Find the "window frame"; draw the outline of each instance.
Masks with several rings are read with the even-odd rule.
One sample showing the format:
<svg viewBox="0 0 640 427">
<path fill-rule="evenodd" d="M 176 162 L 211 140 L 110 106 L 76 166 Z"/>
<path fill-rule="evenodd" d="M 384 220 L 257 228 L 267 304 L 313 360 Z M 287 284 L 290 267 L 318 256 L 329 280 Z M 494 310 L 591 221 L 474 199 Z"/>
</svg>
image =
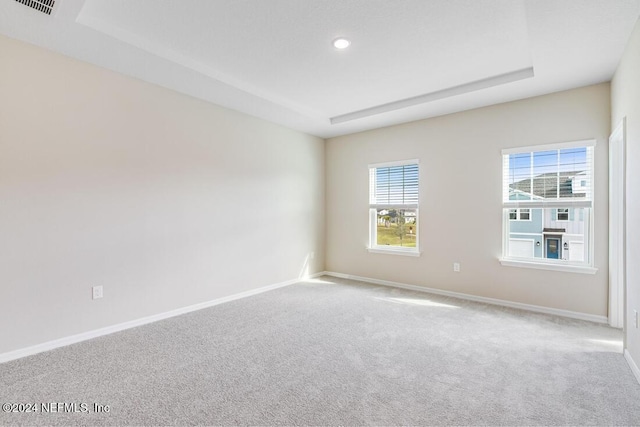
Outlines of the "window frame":
<svg viewBox="0 0 640 427">
<path fill-rule="evenodd" d="M 532 221 L 532 217 L 531 213 L 532 209 L 530 208 L 510 208 L 509 211 L 509 220 L 512 221 Z M 526 219 L 522 219 L 522 214 L 523 209 L 527 211 L 529 217 Z M 512 220 L 510 216 L 512 212 L 510 211 L 514 211 L 515 210 L 516 217 Z"/>
<path fill-rule="evenodd" d="M 594 247 L 595 165 L 595 154 L 596 140 L 583 140 L 570 142 L 511 148 L 502 150 L 503 218 L 502 254 L 498 261 L 505 266 L 530 268 L 559 271 L 594 274 L 598 271 L 594 264 Z M 547 200 L 523 200 L 513 201 L 508 199 L 509 191 L 508 177 L 509 169 L 509 155 L 570 149 L 571 148 L 587 148 L 588 171 L 590 182 L 590 187 L 584 198 L 558 198 Z M 547 209 L 551 208 L 562 209 L 583 208 L 585 225 L 584 234 L 585 260 L 582 262 L 578 261 L 560 260 L 544 258 L 517 258 L 508 256 L 510 232 L 510 223 L 514 221 L 510 219 L 510 210 L 529 207 L 531 212 L 537 208 Z"/>
<path fill-rule="evenodd" d="M 557 208 L 556 211 L 556 221 L 568 221 L 570 220 L 569 209 L 571 208 Z M 566 219 L 560 219 L 560 214 L 562 213 L 563 215 L 566 214 Z M 562 210 L 564 212 L 559 212 Z"/>
<path fill-rule="evenodd" d="M 420 256 L 420 239 L 419 239 L 421 224 L 419 217 L 420 193 L 420 167 L 418 158 L 406 160 L 368 164 L 369 178 L 369 243 L 366 249 L 371 253 L 411 256 L 417 257 Z M 418 188 L 417 203 L 407 203 L 403 204 L 387 203 L 374 203 L 373 197 L 373 184 L 372 179 L 375 179 L 375 170 L 385 168 L 404 166 L 411 166 L 413 165 L 417 166 L 418 176 Z M 416 243 L 416 247 L 406 247 L 383 245 L 377 245 L 377 213 L 378 209 L 414 210 L 416 221 L 414 234 Z"/>
</svg>

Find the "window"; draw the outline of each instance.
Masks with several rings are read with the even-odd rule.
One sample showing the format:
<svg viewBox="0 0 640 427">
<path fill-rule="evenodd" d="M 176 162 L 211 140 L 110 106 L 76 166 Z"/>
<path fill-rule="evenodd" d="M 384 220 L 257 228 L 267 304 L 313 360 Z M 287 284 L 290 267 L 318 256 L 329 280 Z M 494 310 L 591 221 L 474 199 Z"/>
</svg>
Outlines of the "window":
<svg viewBox="0 0 640 427">
<path fill-rule="evenodd" d="M 369 250 L 373 252 L 384 252 L 409 255 L 419 255 L 418 237 L 419 168 L 417 160 L 372 165 L 369 166 L 370 186 L 369 206 L 370 228 L 370 237 Z"/>
<path fill-rule="evenodd" d="M 580 141 L 568 143 L 503 150 L 503 252 L 502 263 L 506 265 L 521 265 L 562 270 L 593 272 L 593 208 L 593 154 L 595 141 Z"/>
<path fill-rule="evenodd" d="M 520 209 L 510 209 L 509 212 L 509 219 L 511 220 L 528 221 L 531 219 L 530 216 L 530 209 L 524 208 Z"/>
<path fill-rule="evenodd" d="M 557 221 L 568 221 L 569 219 L 569 209 L 565 208 L 558 208 L 556 213 L 556 217 Z"/>
</svg>

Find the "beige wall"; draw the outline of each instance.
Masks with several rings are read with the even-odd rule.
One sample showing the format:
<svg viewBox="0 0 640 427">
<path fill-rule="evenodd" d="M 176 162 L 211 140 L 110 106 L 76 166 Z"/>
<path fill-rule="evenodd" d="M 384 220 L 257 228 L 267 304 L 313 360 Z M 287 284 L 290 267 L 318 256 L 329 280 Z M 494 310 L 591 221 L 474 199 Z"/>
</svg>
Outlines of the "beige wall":
<svg viewBox="0 0 640 427">
<path fill-rule="evenodd" d="M 626 148 L 627 152 L 626 193 L 626 260 L 627 264 L 626 275 L 626 294 L 625 345 L 637 365 L 640 361 L 640 329 L 634 327 L 633 310 L 640 310 L 640 194 L 638 190 L 640 186 L 640 123 L 640 21 L 638 21 L 626 48 L 622 59 L 612 81 L 611 88 L 612 120 L 611 125 L 613 130 L 626 116 Z"/>
<path fill-rule="evenodd" d="M 578 89 L 331 139 L 327 141 L 327 270 L 335 272 L 440 289 L 602 316 L 607 316 L 608 186 L 607 171 L 610 124 L 610 89 L 607 83 Z M 595 275 L 537 270 L 502 266 L 498 261 L 502 248 L 502 170 L 501 149 L 596 138 L 596 156 L 595 219 L 595 265 L 599 270 Z M 422 254 L 419 258 L 370 253 L 366 249 L 368 242 L 368 164 L 415 158 L 420 159 L 420 192 L 419 235 Z M 461 262 L 461 273 L 453 273 L 452 262 Z"/>
<path fill-rule="evenodd" d="M 15 41 L 0 36 L 0 343 L 0 353 L 296 278 L 304 271 L 308 254 L 316 252 L 308 267 L 310 274 L 324 269 L 324 141 L 319 139 Z M 104 285 L 104 299 L 91 301 L 91 285 Z"/>
</svg>

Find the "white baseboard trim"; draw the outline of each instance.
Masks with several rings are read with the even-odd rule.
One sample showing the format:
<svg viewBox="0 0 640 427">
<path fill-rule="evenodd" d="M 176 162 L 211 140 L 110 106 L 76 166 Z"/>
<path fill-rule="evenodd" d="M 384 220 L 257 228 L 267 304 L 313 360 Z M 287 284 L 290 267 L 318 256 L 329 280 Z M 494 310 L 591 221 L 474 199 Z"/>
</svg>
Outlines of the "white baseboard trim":
<svg viewBox="0 0 640 427">
<path fill-rule="evenodd" d="M 624 352 L 624 356 L 635 377 L 640 384 L 640 370 L 631 356 L 627 349 L 625 349 Z"/>
<path fill-rule="evenodd" d="M 258 288 L 209 301 L 204 302 L 149 316 L 78 334 L 54 340 L 24 348 L 0 354 L 0 363 L 3 363 L 61 347 L 77 343 L 113 333 L 136 327 L 207 308 L 224 303 L 244 298 L 311 279 L 324 275 L 326 273 L 322 272 L 308 276 Z"/>
<path fill-rule="evenodd" d="M 328 271 L 324 273 L 329 276 L 366 282 L 374 284 L 417 291 L 451 297 L 472 301 L 513 308 L 535 312 L 588 321 L 604 324 L 608 324 L 608 317 L 602 316 L 546 307 L 527 304 L 491 298 L 450 291 L 413 285 L 352 275 Z"/>
</svg>

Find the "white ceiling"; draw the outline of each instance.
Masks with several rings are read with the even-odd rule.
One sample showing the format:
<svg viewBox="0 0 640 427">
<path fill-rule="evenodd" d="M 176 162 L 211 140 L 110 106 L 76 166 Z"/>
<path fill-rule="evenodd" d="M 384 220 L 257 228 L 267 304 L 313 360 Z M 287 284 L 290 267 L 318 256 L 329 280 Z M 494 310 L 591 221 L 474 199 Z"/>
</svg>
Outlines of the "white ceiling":
<svg viewBox="0 0 640 427">
<path fill-rule="evenodd" d="M 640 0 L 57 0 L 53 16 L 44 15 L 12 0 L 0 2 L 0 33 L 190 95 L 325 138 L 606 81 L 612 77 L 640 11 Z M 369 109 L 383 112 L 333 125 L 330 118 Z M 340 35 L 349 38 L 353 45 L 344 51 L 336 50 L 330 42 Z M 494 77 L 514 73 L 521 79 L 492 86 Z M 533 68 L 534 77 L 523 78 L 521 71 Z"/>
</svg>

